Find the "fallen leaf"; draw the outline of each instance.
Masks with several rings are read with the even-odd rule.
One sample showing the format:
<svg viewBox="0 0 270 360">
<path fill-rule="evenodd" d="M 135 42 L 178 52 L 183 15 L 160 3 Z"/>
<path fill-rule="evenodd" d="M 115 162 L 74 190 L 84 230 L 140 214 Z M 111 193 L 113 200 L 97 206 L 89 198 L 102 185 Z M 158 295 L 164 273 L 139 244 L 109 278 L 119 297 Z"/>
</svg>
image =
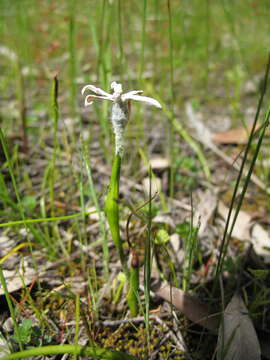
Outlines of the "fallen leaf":
<svg viewBox="0 0 270 360">
<path fill-rule="evenodd" d="M 37 278 L 36 273 L 33 269 L 29 268 L 28 267 L 24 273 L 20 275 L 17 270 L 3 270 L 4 277 L 6 281 L 8 292 L 11 293 L 20 289 L 25 285 L 26 286 L 30 285 L 33 281 Z M 4 291 L 2 286 L 0 283 L 0 295 L 4 295 Z M 22 275 L 24 280 L 22 281 Z"/>
<path fill-rule="evenodd" d="M 258 255 L 263 257 L 264 261 L 269 264 L 270 262 L 270 250 L 269 252 L 270 244 L 270 237 L 267 231 L 259 224 L 254 224 L 252 221 L 252 216 L 245 212 L 240 210 L 235 224 L 232 233 L 232 237 L 236 238 L 243 241 L 247 240 L 251 242 L 255 251 Z M 219 202 L 218 209 L 218 213 L 225 219 L 227 218 L 229 211 L 228 206 L 227 208 L 223 202 Z M 229 226 L 229 230 L 232 223 L 233 218 L 235 214 L 235 209 L 232 212 L 231 220 Z M 224 227 L 225 223 L 224 221 L 223 225 Z"/>
<path fill-rule="evenodd" d="M 218 156 L 223 159 L 226 163 L 238 170 L 240 169 L 239 164 L 232 159 L 222 150 L 218 148 L 213 139 L 213 136 L 211 132 L 207 127 L 203 119 L 202 114 L 196 113 L 193 109 L 191 104 L 187 102 L 186 107 L 186 114 L 188 118 L 190 126 L 194 129 L 192 136 L 196 138 L 199 142 L 212 151 Z M 251 177 L 251 181 L 270 195 L 270 191 L 268 188 L 256 175 L 252 174 Z M 246 170 L 243 174 L 246 175 Z"/>
<path fill-rule="evenodd" d="M 162 186 L 161 179 L 155 176 L 155 177 L 151 179 L 151 187 L 152 195 L 156 192 L 160 193 Z M 149 195 L 150 182 L 150 178 L 148 177 L 147 177 L 142 180 L 142 184 L 144 191 L 146 195 Z"/>
<path fill-rule="evenodd" d="M 159 213 L 158 215 L 154 217 L 152 221 L 157 224 L 158 223 L 169 225 L 170 227 L 175 228 L 176 226 L 176 225 L 170 213 Z"/>
<path fill-rule="evenodd" d="M 224 318 L 219 327 L 219 334 L 217 348 L 217 360 L 257 360 L 261 359 L 261 351 L 260 346 L 255 329 L 249 316 L 248 311 L 240 295 L 235 294 L 227 306 L 224 313 Z"/>
<path fill-rule="evenodd" d="M 240 128 L 232 129 L 227 131 L 215 133 L 212 134 L 212 139 L 215 143 L 224 144 L 246 144 L 248 140 L 252 127 L 253 126 L 249 126 L 246 128 L 242 127 Z M 258 125 L 255 131 L 259 128 L 259 125 Z"/>
<path fill-rule="evenodd" d="M 219 325 L 219 315 L 215 314 L 211 315 L 208 307 L 196 298 L 179 289 L 169 285 L 165 285 L 155 292 L 159 296 L 165 300 L 171 303 L 175 308 L 179 310 L 188 318 L 192 321 L 212 331 L 216 331 Z"/>
<path fill-rule="evenodd" d="M 208 222 L 212 216 L 216 208 L 217 202 L 217 197 L 212 191 L 208 190 L 206 192 L 202 194 L 200 201 L 194 214 L 194 221 L 195 225 L 200 224 L 198 234 L 201 237 L 204 233 L 207 227 L 208 223 Z"/>
<path fill-rule="evenodd" d="M 168 168 L 169 168 L 170 164 L 170 160 L 168 158 L 160 157 L 152 157 L 149 162 L 151 166 L 152 170 L 162 171 Z"/>
</svg>

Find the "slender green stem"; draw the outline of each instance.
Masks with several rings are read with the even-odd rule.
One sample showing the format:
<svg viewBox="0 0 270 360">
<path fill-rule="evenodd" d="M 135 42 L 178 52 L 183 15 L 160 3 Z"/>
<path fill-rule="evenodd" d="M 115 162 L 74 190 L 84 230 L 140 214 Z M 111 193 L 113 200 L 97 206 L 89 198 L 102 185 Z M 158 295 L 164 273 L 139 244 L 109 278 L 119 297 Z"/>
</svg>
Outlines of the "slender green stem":
<svg viewBox="0 0 270 360">
<path fill-rule="evenodd" d="M 75 50 L 76 46 L 75 42 L 76 10 L 76 2 L 73 0 L 70 1 L 69 16 L 69 30 L 68 35 L 69 35 L 68 39 L 69 53 L 69 67 L 70 85 L 71 83 L 70 90 L 70 103 L 72 116 L 75 117 L 77 116 L 77 104 L 76 100 L 77 96 L 76 75 L 77 68 L 76 59 L 76 52 Z"/>
<path fill-rule="evenodd" d="M 132 317 L 136 317 L 138 315 L 139 309 L 139 297 L 138 293 L 139 289 L 139 263 L 138 256 L 135 250 L 136 249 L 132 249 L 132 257 L 130 270 L 129 283 L 129 290 L 127 296 L 127 301 Z"/>
<path fill-rule="evenodd" d="M 21 225 L 37 223 L 48 222 L 64 221 L 72 219 L 76 219 L 81 217 L 84 218 L 89 215 L 93 214 L 97 212 L 98 211 L 94 210 L 92 211 L 79 213 L 70 215 L 54 217 L 50 217 L 34 219 L 28 219 L 13 221 L 2 223 L 0 224 L 0 228 L 3 227 L 8 227 Z"/>
<path fill-rule="evenodd" d="M 23 222 L 25 229 L 31 231 L 31 227 L 27 227 L 26 223 L 25 222 L 25 214 L 23 204 L 22 204 L 20 195 L 14 173 L 12 161 L 9 153 L 8 148 L 4 134 L 1 128 L 0 129 L 0 142 L 2 146 L 5 157 L 7 161 L 8 167 L 9 172 L 14 190 L 18 206 L 19 213 Z M 27 230 L 27 235 L 28 241 L 30 245 L 30 251 L 32 255 L 32 243 Z M 36 270 L 37 270 L 37 266 L 34 256 L 33 258 L 33 263 Z"/>
<path fill-rule="evenodd" d="M 57 154 L 58 146 L 57 132 L 58 128 L 59 111 L 58 108 L 58 79 L 56 75 L 53 80 L 51 99 L 51 108 L 53 123 L 53 143 L 54 145 L 53 150 L 53 154 L 50 166 L 50 175 L 49 179 L 50 183 L 50 195 L 51 211 L 51 215 L 54 216 L 54 195 L 55 173 L 55 166 Z"/>
<path fill-rule="evenodd" d="M 21 199 L 16 181 L 14 174 L 12 163 L 8 149 L 8 148 L 4 134 L 1 128 L 0 129 L 0 142 L 2 146 L 5 157 L 7 161 L 8 167 L 9 172 L 14 190 L 16 198 L 18 205 L 18 209 L 21 217 L 24 221 L 25 217 L 24 210 L 22 204 Z"/>
<path fill-rule="evenodd" d="M 30 358 L 36 356 L 54 355 L 61 354 L 67 354 L 65 353 L 72 354 L 82 356 L 92 357 L 93 359 L 116 360 L 138 360 L 137 358 L 131 355 L 121 352 L 114 351 L 101 348 L 97 347 L 86 347 L 79 345 L 50 345 L 52 346 L 47 346 L 35 348 L 28 350 L 22 351 L 5 356 L 0 359 L 3 360 L 13 360 L 17 359 Z"/>
<path fill-rule="evenodd" d="M 109 224 L 111 232 L 112 238 L 117 249 L 118 253 L 124 272 L 128 274 L 127 268 L 127 264 L 123 248 L 122 240 L 120 236 L 119 217 L 119 186 L 121 167 L 121 156 L 118 154 L 116 154 L 114 159 L 113 164 L 109 189 L 105 203 L 105 211 Z"/>
<path fill-rule="evenodd" d="M 198 245 L 198 232 L 200 225 L 199 223 L 194 226 L 194 211 L 192 193 L 191 194 L 190 200 L 191 206 L 191 217 L 189 227 L 189 231 L 187 239 L 186 238 L 184 246 L 185 254 L 185 258 L 183 266 L 183 291 L 187 291 L 189 290 L 190 280 L 192 272 L 194 260 L 196 256 L 196 253 Z"/>
<path fill-rule="evenodd" d="M 151 235 L 152 229 L 152 170 L 150 166 L 149 171 L 149 195 L 148 214 L 147 235 L 145 243 L 144 269 L 144 284 L 145 306 L 145 322 L 147 342 L 148 356 L 150 355 L 150 332 L 149 321 L 150 299 L 150 287 L 151 275 L 152 243 L 152 239 Z"/>
<path fill-rule="evenodd" d="M 143 11 L 142 26 L 141 45 L 141 53 L 140 66 L 139 79 L 142 80 L 142 75 L 144 70 L 145 52 L 145 43 L 146 25 L 147 6 L 147 0 L 143 0 Z"/>
<path fill-rule="evenodd" d="M 19 58 L 16 63 L 16 67 L 17 87 L 17 94 L 19 106 L 19 110 L 20 118 L 22 129 L 23 151 L 26 153 L 28 152 L 28 130 L 27 125 L 26 110 L 25 95 L 24 84 L 24 80 L 22 74 L 22 68 Z"/>
<path fill-rule="evenodd" d="M 11 315 L 12 321 L 13 319 L 15 333 L 18 340 L 19 347 L 22 352 L 23 348 L 23 344 L 22 343 L 20 334 L 14 310 L 10 297 L 3 272 L 2 267 L 2 265 L 0 265 L 0 281 L 3 288 L 4 292 L 8 305 L 9 310 Z"/>
<path fill-rule="evenodd" d="M 83 158 L 84 160 L 87 173 L 89 185 L 91 196 L 98 214 L 99 218 L 99 222 L 100 232 L 102 237 L 103 251 L 103 256 L 104 274 L 106 278 L 109 272 L 109 253 L 108 242 L 105 225 L 105 219 L 100 207 L 93 183 L 92 172 L 91 167 L 90 160 L 85 143 L 83 143 Z"/>
<path fill-rule="evenodd" d="M 119 50 L 120 64 L 121 78 L 123 77 L 123 73 L 124 57 L 123 43 L 123 39 L 122 32 L 123 34 L 122 27 L 122 7 L 121 0 L 118 0 L 117 8 L 118 20 L 118 42 Z"/>
<path fill-rule="evenodd" d="M 162 105 L 162 109 L 164 113 L 169 119 L 172 123 L 175 130 L 186 142 L 192 149 L 196 154 L 200 163 L 201 163 L 202 169 L 207 179 L 210 180 L 211 176 L 210 168 L 209 168 L 207 160 L 200 146 L 191 136 L 188 132 L 174 116 L 174 115 L 167 105 L 162 100 L 154 90 L 153 87 L 148 84 L 148 93 L 152 94 L 160 103 Z"/>
<path fill-rule="evenodd" d="M 169 35 L 168 33 L 169 41 L 169 48 L 170 70 L 170 81 L 171 103 L 171 108 L 172 118 L 169 123 L 169 135 L 168 139 L 169 145 L 169 152 L 171 168 L 169 188 L 169 194 L 172 199 L 174 195 L 174 181 L 176 168 L 175 167 L 175 148 L 174 143 L 175 145 L 175 139 L 173 121 L 175 120 L 174 107 L 175 102 L 174 81 L 174 56 L 173 39 L 172 16 L 171 5 L 171 1 L 167 0 L 168 17 L 169 23 Z"/>
<path fill-rule="evenodd" d="M 234 217 L 232 224 L 231 222 L 231 218 L 233 215 L 233 207 L 236 202 L 237 196 L 238 191 L 247 159 L 248 154 L 251 148 L 252 142 L 260 114 L 267 88 L 269 74 L 270 72 L 270 53 L 269 55 L 265 73 L 264 77 L 264 81 L 255 116 L 251 132 L 248 140 L 239 172 L 234 189 L 228 215 L 226 221 L 224 232 L 220 248 L 219 256 L 216 271 L 216 284 L 219 275 L 222 269 L 226 253 L 234 225 L 243 200 L 244 190 L 241 191 L 241 195 L 240 199 L 238 203 L 239 205 Z M 249 170 L 248 175 L 245 180 L 245 188 L 247 187 L 251 174 L 250 170 L 253 169 L 255 162 L 257 158 L 262 139 L 262 137 L 260 137 L 257 144 L 255 153 L 252 160 L 252 164 Z M 263 125 L 262 135 L 263 137 L 267 124 Z M 267 123 L 268 121 L 267 117 L 268 115 L 267 113 L 266 117 Z"/>
<path fill-rule="evenodd" d="M 75 341 L 75 345 L 78 345 L 79 337 L 79 331 L 80 313 L 80 296 L 77 292 L 76 296 L 75 307 Z M 77 354 L 74 354 L 74 360 L 78 359 L 77 358 Z"/>
</svg>

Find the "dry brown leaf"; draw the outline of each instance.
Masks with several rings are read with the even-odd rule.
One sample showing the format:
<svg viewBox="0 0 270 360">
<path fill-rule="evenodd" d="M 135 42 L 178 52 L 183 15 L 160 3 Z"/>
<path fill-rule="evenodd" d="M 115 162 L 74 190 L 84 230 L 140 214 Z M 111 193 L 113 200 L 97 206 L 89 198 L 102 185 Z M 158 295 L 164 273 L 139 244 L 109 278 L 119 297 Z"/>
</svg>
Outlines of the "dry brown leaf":
<svg viewBox="0 0 270 360">
<path fill-rule="evenodd" d="M 232 236 L 240 240 L 247 240 L 251 242 L 253 246 L 255 251 L 258 255 L 263 257 L 263 258 L 266 263 L 270 263 L 270 253 L 269 249 L 270 245 L 270 237 L 267 231 L 259 224 L 252 224 L 252 217 L 247 213 L 241 210 L 238 215 L 232 234 Z M 227 208 L 223 202 L 219 202 L 218 209 L 218 213 L 225 219 L 227 218 L 229 211 L 228 206 Z M 230 228 L 233 218 L 235 214 L 235 210 L 233 210 L 229 227 Z M 224 222 L 223 226 L 226 224 Z"/>
<path fill-rule="evenodd" d="M 161 179 L 157 177 L 153 177 L 155 178 L 151 179 L 151 190 L 153 195 L 155 192 L 159 193 L 161 192 L 162 184 Z M 143 189 L 146 195 L 149 195 L 150 183 L 150 179 L 151 178 L 147 177 L 143 179 L 142 182 Z"/>
<path fill-rule="evenodd" d="M 8 290 L 9 294 L 20 289 L 25 285 L 26 286 L 30 285 L 33 281 L 37 278 L 36 273 L 33 269 L 29 268 L 28 267 L 24 273 L 20 275 L 17 270 L 3 270 L 4 277 L 7 285 Z M 2 286 L 0 283 L 0 295 L 4 295 L 4 291 Z M 23 276 L 23 280 L 22 282 L 22 278 Z"/>
<path fill-rule="evenodd" d="M 193 136 L 207 148 L 211 149 L 213 152 L 231 166 L 238 170 L 240 169 L 239 164 L 229 157 L 223 150 L 219 149 L 215 143 L 211 132 L 205 124 L 202 117 L 202 114 L 196 113 L 193 109 L 191 104 L 187 102 L 186 107 L 186 114 L 188 118 L 190 126 L 194 129 Z M 258 187 L 262 189 L 270 195 L 270 191 L 268 188 L 256 175 L 252 174 L 251 177 L 251 181 L 255 183 Z M 246 176 L 246 170 L 244 174 Z"/>
<path fill-rule="evenodd" d="M 162 298 L 167 301 L 171 303 L 175 308 L 179 310 L 188 318 L 192 321 L 210 330 L 214 331 L 218 328 L 219 324 L 219 315 L 211 315 L 209 310 L 207 306 L 201 302 L 196 298 L 186 293 L 180 289 L 178 289 L 169 285 L 165 285 L 157 291 L 155 293 Z"/>
<path fill-rule="evenodd" d="M 248 311 L 240 295 L 235 294 L 226 308 L 224 314 L 224 318 L 219 328 L 219 333 L 217 349 L 217 360 L 257 360 L 261 359 L 261 354 L 260 345 L 252 322 L 248 314 Z"/>
<path fill-rule="evenodd" d="M 253 127 L 249 126 L 246 128 L 242 127 L 240 128 L 232 129 L 224 132 L 214 133 L 212 135 L 212 140 L 217 143 L 222 144 L 246 144 L 250 133 L 252 128 Z M 259 124 L 256 129 L 256 131 L 259 127 Z"/>
<path fill-rule="evenodd" d="M 202 194 L 201 198 L 194 215 L 194 224 L 196 225 L 200 223 L 198 235 L 202 236 L 207 228 L 208 222 L 212 216 L 216 208 L 217 202 L 217 196 L 210 190 L 208 190 Z"/>
<path fill-rule="evenodd" d="M 168 158 L 160 157 L 152 157 L 149 162 L 151 166 L 152 170 L 156 170 L 161 171 L 166 170 L 170 165 L 170 160 Z"/>
</svg>

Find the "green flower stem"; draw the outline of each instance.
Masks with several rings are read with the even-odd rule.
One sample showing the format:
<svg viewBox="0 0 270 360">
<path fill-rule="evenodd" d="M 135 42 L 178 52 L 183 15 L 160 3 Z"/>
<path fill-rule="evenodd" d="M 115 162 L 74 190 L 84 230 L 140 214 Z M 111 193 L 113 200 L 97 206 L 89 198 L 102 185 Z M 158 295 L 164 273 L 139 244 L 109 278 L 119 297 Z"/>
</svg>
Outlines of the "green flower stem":
<svg viewBox="0 0 270 360">
<path fill-rule="evenodd" d="M 138 256 L 133 249 L 131 264 L 130 270 L 129 283 L 129 290 L 127 296 L 127 301 L 132 317 L 136 317 L 138 315 L 139 309 L 139 300 L 138 302 L 139 297 L 138 293 L 139 289 L 139 267 Z"/>
<path fill-rule="evenodd" d="M 105 211 L 108 221 L 110 228 L 113 241 L 118 252 L 119 257 L 125 274 L 128 281 L 129 286 L 129 290 L 127 296 L 127 302 L 131 312 L 131 316 L 137 316 L 139 308 L 138 298 L 139 282 L 139 268 L 138 259 L 133 249 L 132 255 L 132 259 L 130 271 L 127 266 L 127 262 L 126 257 L 124 252 L 122 240 L 120 236 L 119 217 L 119 187 L 121 167 L 121 156 L 117 153 L 114 158 L 109 189 L 105 203 Z"/>
<path fill-rule="evenodd" d="M 118 352 L 101 348 L 95 347 L 88 347 L 77 345 L 54 345 L 48 346 L 34 348 L 29 350 L 25 350 L 2 357 L 1 360 L 13 360 L 17 359 L 30 358 L 34 356 L 40 356 L 61 354 L 65 354 L 65 353 L 82 356 L 88 356 L 94 359 L 115 360 L 138 360 L 137 358 L 131 355 L 122 352 Z"/>
<path fill-rule="evenodd" d="M 122 240 L 120 236 L 119 217 L 119 186 L 121 166 L 121 156 L 118 154 L 116 154 L 114 159 L 113 164 L 110 182 L 109 189 L 105 203 L 105 211 L 108 221 L 111 232 L 112 237 L 120 259 L 124 271 L 128 276 L 127 263 L 126 258 L 124 253 Z"/>
</svg>

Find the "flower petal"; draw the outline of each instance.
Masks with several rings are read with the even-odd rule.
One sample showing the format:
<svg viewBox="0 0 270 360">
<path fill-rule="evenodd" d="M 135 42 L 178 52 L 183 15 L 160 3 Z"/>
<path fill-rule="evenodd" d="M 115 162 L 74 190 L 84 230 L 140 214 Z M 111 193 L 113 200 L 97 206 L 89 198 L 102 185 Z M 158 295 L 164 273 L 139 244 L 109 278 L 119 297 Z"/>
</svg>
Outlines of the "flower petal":
<svg viewBox="0 0 270 360">
<path fill-rule="evenodd" d="M 142 96 L 134 94 L 129 94 L 132 92 L 130 92 L 125 94 L 121 97 L 125 96 L 125 100 L 132 100 L 144 102 L 150 105 L 156 106 L 158 108 L 162 108 L 161 104 L 156 100 L 152 98 L 144 96 Z"/>
<path fill-rule="evenodd" d="M 111 96 L 110 94 L 104 91 L 103 90 L 92 85 L 86 85 L 86 87 L 85 85 L 81 91 L 82 95 L 84 95 L 85 90 L 89 89 L 90 90 L 96 94 L 98 95 L 105 96 Z"/>
<path fill-rule="evenodd" d="M 122 94 L 123 91 L 122 86 L 121 84 L 114 81 L 111 83 L 111 89 L 113 89 L 114 93 L 121 94 Z"/>
<path fill-rule="evenodd" d="M 89 95 L 87 96 L 86 96 L 84 105 L 87 106 L 92 104 L 94 102 L 91 100 L 97 99 L 108 100 L 113 101 L 111 94 L 109 98 L 109 96 L 99 96 L 93 95 Z"/>
<path fill-rule="evenodd" d="M 134 91 L 130 91 L 126 93 L 121 96 L 122 101 L 124 101 L 130 99 L 130 96 L 134 95 L 138 95 L 143 93 L 143 90 L 132 90 Z"/>
</svg>

